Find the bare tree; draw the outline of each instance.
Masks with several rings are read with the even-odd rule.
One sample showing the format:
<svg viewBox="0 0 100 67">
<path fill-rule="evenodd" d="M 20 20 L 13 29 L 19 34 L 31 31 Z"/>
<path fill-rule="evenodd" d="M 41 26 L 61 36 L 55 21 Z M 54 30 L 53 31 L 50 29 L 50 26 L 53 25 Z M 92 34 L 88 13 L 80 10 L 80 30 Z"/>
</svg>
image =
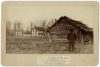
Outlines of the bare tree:
<svg viewBox="0 0 100 67">
<path fill-rule="evenodd" d="M 31 33 L 31 38 L 32 36 L 32 35 L 33 23 L 31 21 L 30 25 Z"/>
<path fill-rule="evenodd" d="M 40 27 L 44 29 L 46 28 L 46 22 L 48 21 L 44 20 L 41 20 L 39 26 Z"/>
<path fill-rule="evenodd" d="M 46 21 L 45 19 L 42 23 L 42 26 L 45 30 L 46 26 Z"/>
<path fill-rule="evenodd" d="M 14 34 L 16 37 L 17 29 L 17 22 L 15 22 L 14 25 Z"/>
<path fill-rule="evenodd" d="M 55 22 L 54 18 L 53 20 L 52 18 L 46 25 L 47 30 L 49 26 L 50 28 Z"/>
<path fill-rule="evenodd" d="M 23 24 L 21 24 L 20 32 L 22 33 L 22 37 L 24 32 Z"/>
<path fill-rule="evenodd" d="M 9 36 L 10 36 L 11 32 L 10 34 L 11 22 L 9 21 L 10 20 L 6 21 L 6 35 Z"/>
<path fill-rule="evenodd" d="M 17 31 L 17 35 L 18 37 L 18 32 L 22 31 L 21 30 L 21 22 L 18 22 L 17 25 L 18 30 Z"/>
<path fill-rule="evenodd" d="M 49 42 L 53 42 L 53 39 L 51 33 L 50 28 L 55 22 L 52 18 L 50 22 L 48 22 L 48 24 L 46 26 L 46 30 L 48 35 L 49 41 Z"/>
<path fill-rule="evenodd" d="M 15 23 L 14 21 L 14 31 L 15 35 L 19 36 L 18 35 L 18 32 L 22 31 L 21 30 L 21 22 L 16 21 Z"/>
</svg>

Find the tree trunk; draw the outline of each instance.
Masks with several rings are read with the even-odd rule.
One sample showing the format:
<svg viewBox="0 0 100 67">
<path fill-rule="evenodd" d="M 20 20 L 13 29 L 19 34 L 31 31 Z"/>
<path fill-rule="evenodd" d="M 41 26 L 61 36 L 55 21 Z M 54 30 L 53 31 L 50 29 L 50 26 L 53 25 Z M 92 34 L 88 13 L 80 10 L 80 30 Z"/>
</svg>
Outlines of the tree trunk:
<svg viewBox="0 0 100 67">
<path fill-rule="evenodd" d="M 31 38 L 32 36 L 32 28 L 31 30 Z"/>
<path fill-rule="evenodd" d="M 18 35 L 18 30 L 17 32 L 17 37 Z"/>
<path fill-rule="evenodd" d="M 81 33 L 81 37 L 82 41 L 81 39 L 82 43 L 83 45 L 84 43 L 84 38 L 83 40 L 84 37 L 82 31 Z"/>
<path fill-rule="evenodd" d="M 49 41 L 49 42 L 53 42 L 53 39 L 50 32 L 48 33 Z"/>
</svg>

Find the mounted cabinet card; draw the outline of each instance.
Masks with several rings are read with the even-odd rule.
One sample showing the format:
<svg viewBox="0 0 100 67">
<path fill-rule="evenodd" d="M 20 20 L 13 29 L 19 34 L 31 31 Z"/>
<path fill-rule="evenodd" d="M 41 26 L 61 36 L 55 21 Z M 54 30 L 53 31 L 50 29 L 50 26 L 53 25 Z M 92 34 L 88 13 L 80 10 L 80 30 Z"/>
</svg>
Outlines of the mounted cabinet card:
<svg viewBox="0 0 100 67">
<path fill-rule="evenodd" d="M 2 65 L 7 66 L 94 66 L 98 64 L 98 18 L 98 7 L 99 3 L 94 1 L 94 2 L 69 2 L 65 1 L 65 2 L 40 2 L 33 2 L 35 1 L 29 2 L 27 1 L 26 3 L 25 1 L 21 2 L 19 1 L 7 2 L 6 1 L 2 3 L 2 32 L 1 30 L 2 36 L 2 45 L 1 43 L 2 49 L 2 57 L 1 59 Z"/>
</svg>

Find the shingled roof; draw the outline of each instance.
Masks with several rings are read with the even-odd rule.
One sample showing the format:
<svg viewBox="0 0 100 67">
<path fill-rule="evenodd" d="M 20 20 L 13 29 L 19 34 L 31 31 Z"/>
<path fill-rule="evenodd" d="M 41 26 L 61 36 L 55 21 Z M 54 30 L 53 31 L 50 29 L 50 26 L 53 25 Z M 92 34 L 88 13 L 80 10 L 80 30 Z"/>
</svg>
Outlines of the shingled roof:
<svg viewBox="0 0 100 67">
<path fill-rule="evenodd" d="M 56 21 L 50 28 L 49 26 L 49 31 L 52 27 L 57 26 L 55 25 L 59 23 L 59 20 L 60 22 L 63 18 L 64 19 L 71 24 L 78 28 L 87 32 L 93 32 L 93 29 L 88 27 L 87 25 L 82 23 L 81 21 L 77 21 L 65 16 L 61 17 L 57 20 Z"/>
</svg>

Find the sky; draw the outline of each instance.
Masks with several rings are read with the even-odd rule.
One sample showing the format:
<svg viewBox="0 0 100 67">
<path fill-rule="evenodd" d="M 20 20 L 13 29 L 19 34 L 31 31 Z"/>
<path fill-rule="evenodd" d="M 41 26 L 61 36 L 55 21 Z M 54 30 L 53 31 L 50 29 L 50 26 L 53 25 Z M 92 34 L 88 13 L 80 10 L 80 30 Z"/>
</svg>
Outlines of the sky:
<svg viewBox="0 0 100 67">
<path fill-rule="evenodd" d="M 11 6 L 7 7 L 7 20 L 10 20 L 12 23 L 16 21 L 21 21 L 22 24 L 24 24 L 24 27 L 28 26 L 30 22 L 34 23 L 35 24 L 40 24 L 40 21 L 43 20 L 47 20 L 47 24 L 51 19 L 58 19 L 62 16 L 66 16 L 70 18 L 78 21 L 82 21 L 82 23 L 86 24 L 90 27 L 93 28 L 93 7 L 91 6 Z"/>
</svg>

